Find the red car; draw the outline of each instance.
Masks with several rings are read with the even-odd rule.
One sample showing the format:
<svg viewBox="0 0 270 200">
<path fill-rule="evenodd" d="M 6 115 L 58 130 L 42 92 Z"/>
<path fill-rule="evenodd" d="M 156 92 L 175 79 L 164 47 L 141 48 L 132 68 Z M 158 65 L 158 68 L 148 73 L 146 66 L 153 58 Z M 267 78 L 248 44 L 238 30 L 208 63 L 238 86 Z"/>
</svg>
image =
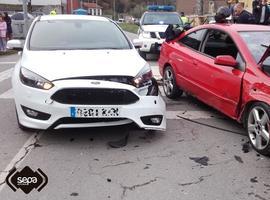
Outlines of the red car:
<svg viewBox="0 0 270 200">
<path fill-rule="evenodd" d="M 159 60 L 159 66 L 160 72 L 163 78 L 163 86 L 166 96 L 170 98 L 175 98 L 180 95 L 185 91 L 237 121 L 244 124 L 246 128 L 250 142 L 256 151 L 264 155 L 270 155 L 270 74 L 270 26 L 229 24 L 209 24 L 196 27 L 180 34 L 180 35 L 169 41 L 163 43 Z"/>
</svg>

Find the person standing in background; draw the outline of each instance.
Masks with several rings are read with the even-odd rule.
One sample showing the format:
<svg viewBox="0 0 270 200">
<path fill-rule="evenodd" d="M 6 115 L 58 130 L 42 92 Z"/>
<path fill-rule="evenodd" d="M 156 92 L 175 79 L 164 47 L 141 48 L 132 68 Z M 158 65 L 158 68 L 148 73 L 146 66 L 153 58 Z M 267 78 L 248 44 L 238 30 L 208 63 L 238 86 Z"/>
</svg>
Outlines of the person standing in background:
<svg viewBox="0 0 270 200">
<path fill-rule="evenodd" d="M 241 3 L 239 3 L 234 6 L 234 22 L 238 24 L 253 24 L 255 23 L 255 19 L 252 13 L 251 13 L 244 9 L 244 5 Z"/>
<path fill-rule="evenodd" d="M 234 6 L 238 3 L 240 2 L 237 0 L 227 0 L 227 3 L 228 7 L 230 10 L 232 17 L 234 14 Z"/>
<path fill-rule="evenodd" d="M 267 4 L 267 0 L 261 0 L 259 1 L 253 1 L 253 11 L 255 19 L 256 24 L 266 25 L 270 24 L 269 23 L 270 10 Z"/>
<path fill-rule="evenodd" d="M 180 14 L 182 22 L 184 23 L 182 24 L 186 24 L 190 21 L 189 20 L 185 15 L 184 12 L 181 12 Z"/>
<path fill-rule="evenodd" d="M 252 5 L 252 14 L 254 15 L 255 19 L 255 20 L 256 25 L 259 21 L 260 15 L 259 11 L 260 7 L 260 1 L 262 0 L 253 0 Z"/>
<path fill-rule="evenodd" d="M 4 21 L 6 22 L 7 26 L 7 40 L 13 39 L 12 38 L 12 26 L 11 25 L 12 21 L 10 17 L 9 17 L 7 12 L 4 12 Z"/>
<path fill-rule="evenodd" d="M 0 14 L 0 51 L 2 52 L 6 52 L 6 39 L 7 29 L 7 25 L 5 21 L 4 20 L 4 16 L 3 18 L 2 14 Z"/>
</svg>

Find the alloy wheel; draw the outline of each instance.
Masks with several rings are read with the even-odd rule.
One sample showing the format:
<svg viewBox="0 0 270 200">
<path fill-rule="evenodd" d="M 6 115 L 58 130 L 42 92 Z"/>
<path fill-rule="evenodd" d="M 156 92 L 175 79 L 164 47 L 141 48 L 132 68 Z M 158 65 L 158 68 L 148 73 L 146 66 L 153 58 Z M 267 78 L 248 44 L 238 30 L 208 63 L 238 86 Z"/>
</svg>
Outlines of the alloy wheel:
<svg viewBox="0 0 270 200">
<path fill-rule="evenodd" d="M 269 117 L 267 111 L 266 113 L 265 109 L 260 106 L 256 106 L 252 108 L 249 113 L 247 124 L 248 135 L 253 146 L 258 150 L 263 150 L 268 147 L 270 136 Z"/>
<path fill-rule="evenodd" d="M 174 81 L 173 72 L 169 69 L 166 69 L 165 72 L 163 82 L 164 91 L 167 96 L 173 95 L 171 94 L 173 93 Z"/>
</svg>

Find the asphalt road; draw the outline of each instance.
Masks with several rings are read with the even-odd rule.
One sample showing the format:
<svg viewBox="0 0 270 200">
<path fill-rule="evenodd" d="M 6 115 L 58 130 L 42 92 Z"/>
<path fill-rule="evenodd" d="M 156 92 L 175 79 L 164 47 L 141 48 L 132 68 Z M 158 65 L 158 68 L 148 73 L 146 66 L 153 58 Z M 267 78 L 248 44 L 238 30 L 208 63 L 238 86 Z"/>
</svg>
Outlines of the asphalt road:
<svg viewBox="0 0 270 200">
<path fill-rule="evenodd" d="M 193 98 L 184 96 L 174 101 L 164 98 L 167 104 L 167 132 L 150 132 L 136 129 L 129 126 L 106 128 L 84 129 L 74 129 L 51 132 L 47 131 L 41 131 L 29 133 L 23 132 L 17 127 L 10 78 L 12 69 L 19 55 L 0 56 L 0 193 L 0 200 L 36 200 L 63 199 L 98 200 L 109 199 L 118 200 L 122 199 L 135 200 L 245 200 L 253 199 L 264 200 L 270 200 L 270 159 L 260 156 L 247 145 L 244 145 L 248 140 L 242 127 L 235 122 Z M 20 170 L 28 165 L 34 172 L 39 168 L 48 176 L 48 184 L 39 192 L 35 189 L 26 195 L 22 190 L 13 191 L 4 181 L 9 171 L 14 166 Z M 129 131 L 128 144 L 124 148 L 112 149 L 107 142 L 121 139 Z M 151 57 L 149 62 L 153 69 L 158 65 L 155 59 Z"/>
</svg>

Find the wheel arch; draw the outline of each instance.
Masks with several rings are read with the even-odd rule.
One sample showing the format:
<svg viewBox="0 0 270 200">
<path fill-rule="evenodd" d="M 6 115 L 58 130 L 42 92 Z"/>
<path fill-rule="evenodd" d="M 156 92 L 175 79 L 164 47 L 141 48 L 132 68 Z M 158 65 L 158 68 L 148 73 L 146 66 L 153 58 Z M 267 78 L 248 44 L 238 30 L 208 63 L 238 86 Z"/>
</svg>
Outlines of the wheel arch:
<svg viewBox="0 0 270 200">
<path fill-rule="evenodd" d="M 252 100 L 248 102 L 247 102 L 241 113 L 239 122 L 242 123 L 244 128 L 246 128 L 245 120 L 247 116 L 249 109 L 250 111 L 251 106 L 255 104 L 256 103 L 263 103 L 269 105 L 267 102 L 259 100 Z"/>
</svg>

